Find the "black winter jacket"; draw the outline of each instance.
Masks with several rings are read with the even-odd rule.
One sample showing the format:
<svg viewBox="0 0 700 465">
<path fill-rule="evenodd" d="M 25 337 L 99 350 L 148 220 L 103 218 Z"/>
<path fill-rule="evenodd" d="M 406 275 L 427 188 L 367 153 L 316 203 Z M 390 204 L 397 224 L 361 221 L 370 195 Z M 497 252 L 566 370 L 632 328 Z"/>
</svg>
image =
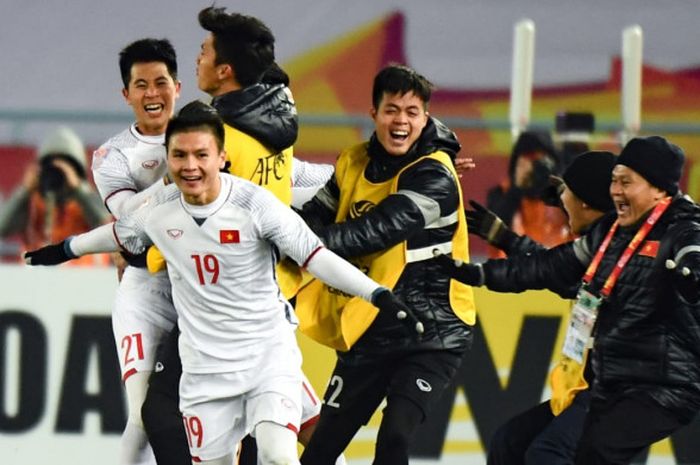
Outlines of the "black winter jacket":
<svg viewBox="0 0 700 465">
<path fill-rule="evenodd" d="M 594 397 L 608 399 L 621 394 L 643 392 L 676 415 L 688 420 L 700 409 L 700 303 L 687 301 L 679 292 L 678 276 L 665 268 L 665 261 L 676 256 L 685 246 L 700 244 L 700 208 L 687 198 L 676 197 L 623 270 L 611 294 L 601 306 L 595 328 L 591 362 L 595 379 L 593 390 Z M 528 289 L 548 289 L 562 294 L 575 283 L 580 283 L 587 267 L 615 219 L 615 214 L 609 214 L 586 235 L 572 242 L 547 250 L 505 260 L 490 260 L 483 265 L 485 283 L 490 289 L 506 292 L 518 292 Z M 590 285 L 591 290 L 599 292 L 619 257 L 645 219 L 636 225 L 618 228 Z M 639 253 L 647 243 L 658 246 L 657 253 Z"/>
<path fill-rule="evenodd" d="M 275 151 L 280 151 L 293 145 L 298 135 L 298 120 L 296 108 L 290 90 L 283 84 L 258 83 L 242 89 L 224 94 L 213 99 L 211 104 L 217 111 L 225 123 L 251 136 L 267 147 Z"/>
<path fill-rule="evenodd" d="M 343 257 L 350 259 L 386 249 L 403 241 L 408 241 L 410 246 L 424 246 L 449 241 L 457 225 L 424 230 L 425 220 L 426 208 L 439 209 L 439 216 L 450 215 L 460 206 L 456 180 L 446 167 L 433 159 L 425 159 L 402 173 L 398 182 L 399 193 L 388 196 L 372 209 L 357 217 L 335 224 L 335 207 L 340 193 L 334 175 L 315 198 L 305 204 L 299 213 L 319 236 L 328 248 Z M 430 259 L 407 264 L 393 291 L 413 310 L 425 325 L 425 333 L 420 342 L 392 315 L 380 314 L 350 351 L 338 354 L 343 360 L 360 362 L 368 357 L 407 350 L 453 349 L 459 351 L 466 349 L 471 341 L 471 328 L 463 323 L 452 311 L 448 298 L 450 278 Z M 461 147 L 451 130 L 432 117 L 418 140 L 405 156 L 398 157 L 387 154 L 373 135 L 367 147 L 370 160 L 364 174 L 369 181 L 380 182 L 394 177 L 399 170 L 421 157 L 441 149 L 453 158 Z M 417 197 L 430 199 L 430 203 L 416 202 Z"/>
</svg>

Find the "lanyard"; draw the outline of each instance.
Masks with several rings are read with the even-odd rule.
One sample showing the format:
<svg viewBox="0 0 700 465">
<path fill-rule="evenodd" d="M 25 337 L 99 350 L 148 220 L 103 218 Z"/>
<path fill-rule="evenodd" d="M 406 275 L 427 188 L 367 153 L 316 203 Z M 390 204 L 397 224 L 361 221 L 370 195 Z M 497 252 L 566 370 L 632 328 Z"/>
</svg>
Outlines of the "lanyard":
<svg viewBox="0 0 700 465">
<path fill-rule="evenodd" d="M 611 291 L 623 269 L 641 243 L 645 238 L 669 205 L 671 201 L 671 197 L 666 197 L 657 204 L 650 215 L 632 239 L 615 265 L 610 275 L 605 282 L 601 294 L 604 297 L 608 297 Z M 589 284 L 598 268 L 605 252 L 610 244 L 611 240 L 619 225 L 617 219 L 607 234 L 604 240 L 599 247 L 584 276 L 583 280 L 585 284 Z"/>
</svg>

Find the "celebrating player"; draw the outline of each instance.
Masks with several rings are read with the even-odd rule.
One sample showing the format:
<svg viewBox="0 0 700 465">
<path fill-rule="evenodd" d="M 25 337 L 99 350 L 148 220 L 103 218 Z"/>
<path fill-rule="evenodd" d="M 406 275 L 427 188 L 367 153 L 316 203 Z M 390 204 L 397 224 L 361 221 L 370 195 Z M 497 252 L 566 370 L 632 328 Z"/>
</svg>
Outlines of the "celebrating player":
<svg viewBox="0 0 700 465">
<path fill-rule="evenodd" d="M 55 245 L 25 253 L 28 265 L 57 264 L 85 254 L 123 249 L 132 254 L 142 253 L 150 244 L 157 244 L 168 262 L 174 301 L 181 333 L 179 342 L 183 371 L 180 387 L 180 405 L 187 428 L 193 462 L 216 465 L 232 463 L 235 445 L 247 432 L 255 431 L 262 463 L 296 463 L 296 433 L 300 423 L 301 383 L 301 356 L 294 337 L 295 318 L 292 308 L 280 293 L 274 269 L 280 251 L 338 290 L 373 302 L 384 313 L 392 314 L 408 324 L 413 332 L 423 332 L 422 324 L 392 293 L 325 248 L 300 218 L 266 190 L 245 180 L 219 173 L 225 161 L 223 124 L 214 109 L 200 102 L 191 102 L 169 123 L 166 133 L 169 172 L 176 185 L 162 189 L 144 202 L 139 209 L 113 223 Z"/>
<path fill-rule="evenodd" d="M 119 54 L 119 65 L 124 86 L 122 93 L 126 101 L 132 108 L 136 121 L 128 128 L 108 140 L 93 155 L 93 177 L 108 210 L 118 219 L 130 212 L 146 197 L 165 185 L 162 180 L 167 168 L 164 141 L 166 126 L 174 111 L 175 100 L 179 97 L 180 83 L 177 78 L 176 53 L 169 41 L 148 38 L 135 41 L 124 48 Z M 131 260 L 131 266 L 126 267 L 120 281 L 112 315 L 112 323 L 122 377 L 126 389 L 128 405 L 128 419 L 122 438 L 120 463 L 126 465 L 155 462 L 149 446 L 141 417 L 141 407 L 144 401 L 149 378 L 155 363 L 156 349 L 174 325 L 176 320 L 167 273 L 148 274 L 144 261 Z"/>
</svg>

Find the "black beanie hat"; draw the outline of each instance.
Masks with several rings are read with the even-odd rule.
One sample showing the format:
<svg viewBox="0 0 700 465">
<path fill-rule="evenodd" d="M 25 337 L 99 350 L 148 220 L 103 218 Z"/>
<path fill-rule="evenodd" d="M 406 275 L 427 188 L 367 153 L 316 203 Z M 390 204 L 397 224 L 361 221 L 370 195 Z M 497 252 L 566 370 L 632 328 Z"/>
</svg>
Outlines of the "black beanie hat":
<svg viewBox="0 0 700 465">
<path fill-rule="evenodd" d="M 678 192 L 685 157 L 682 149 L 659 136 L 632 138 L 622 150 L 617 160 L 617 164 L 624 165 L 632 169 L 644 178 L 652 185 L 665 191 L 672 196 Z"/>
<path fill-rule="evenodd" d="M 604 151 L 589 151 L 578 155 L 569 165 L 563 174 L 563 179 L 567 187 L 581 200 L 593 208 L 602 212 L 606 212 L 615 208 L 610 195 L 610 187 L 613 169 L 615 165 L 616 156 L 610 152 Z"/>
</svg>

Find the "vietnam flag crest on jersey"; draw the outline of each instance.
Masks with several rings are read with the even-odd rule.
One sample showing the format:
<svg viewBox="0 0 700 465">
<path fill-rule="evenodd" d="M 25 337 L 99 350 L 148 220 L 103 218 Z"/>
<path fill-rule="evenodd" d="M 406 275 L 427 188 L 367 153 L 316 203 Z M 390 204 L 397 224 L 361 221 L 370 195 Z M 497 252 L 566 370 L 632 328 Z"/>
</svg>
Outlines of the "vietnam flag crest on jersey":
<svg viewBox="0 0 700 465">
<path fill-rule="evenodd" d="M 659 249 L 660 244 L 659 241 L 646 241 L 642 246 L 639 252 L 639 255 L 645 256 L 653 258 L 657 256 Z"/>
<path fill-rule="evenodd" d="M 240 234 L 238 230 L 220 230 L 220 243 L 223 244 L 240 243 Z"/>
</svg>

